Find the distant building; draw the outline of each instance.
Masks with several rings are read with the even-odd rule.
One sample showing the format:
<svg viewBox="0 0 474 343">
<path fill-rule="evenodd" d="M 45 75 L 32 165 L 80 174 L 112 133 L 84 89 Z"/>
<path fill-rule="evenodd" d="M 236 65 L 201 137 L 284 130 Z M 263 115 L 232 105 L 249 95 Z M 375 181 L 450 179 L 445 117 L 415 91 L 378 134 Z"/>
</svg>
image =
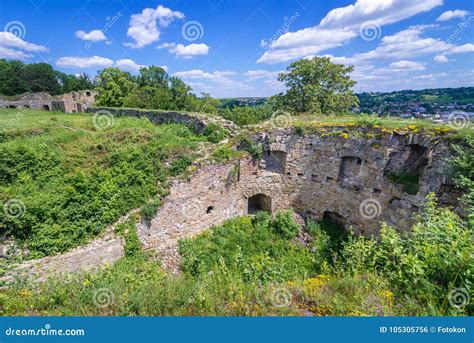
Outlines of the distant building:
<svg viewBox="0 0 474 343">
<path fill-rule="evenodd" d="M 59 111 L 67 113 L 73 113 L 84 112 L 86 108 L 94 103 L 97 95 L 97 91 L 91 90 L 83 90 L 63 94 L 56 96 L 52 96 L 47 93 L 26 93 L 16 97 L 0 97 L 0 108 L 18 108 L 39 109 L 49 111 Z"/>
</svg>

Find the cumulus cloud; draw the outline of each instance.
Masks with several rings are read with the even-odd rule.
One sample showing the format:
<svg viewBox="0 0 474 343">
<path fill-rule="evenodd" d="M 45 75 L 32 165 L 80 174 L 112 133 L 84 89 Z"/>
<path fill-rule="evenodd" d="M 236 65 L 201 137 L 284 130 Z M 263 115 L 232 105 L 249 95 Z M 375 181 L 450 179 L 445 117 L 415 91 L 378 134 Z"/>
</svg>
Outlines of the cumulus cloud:
<svg viewBox="0 0 474 343">
<path fill-rule="evenodd" d="M 83 57 L 74 56 L 70 57 L 62 57 L 57 60 L 56 63 L 57 66 L 65 68 L 103 68 L 112 66 L 114 62 L 110 59 L 102 57 L 97 56 L 87 57 Z"/>
<path fill-rule="evenodd" d="M 456 54 L 461 53 L 474 52 L 474 44 L 468 43 L 467 44 L 456 46 L 449 50 L 446 54 Z"/>
<path fill-rule="evenodd" d="M 381 44 L 375 49 L 368 52 L 356 54 L 352 57 L 358 60 L 373 60 L 398 59 L 402 58 L 404 59 L 411 58 L 428 54 L 446 52 L 454 46 L 440 39 L 422 37 L 421 35 L 425 29 L 429 28 L 429 26 L 412 26 L 404 30 L 396 33 L 392 35 L 383 37 Z"/>
<path fill-rule="evenodd" d="M 159 49 L 166 49 L 177 57 L 180 58 L 187 59 L 202 55 L 207 55 L 210 49 L 207 45 L 203 43 L 197 44 L 194 43 L 186 46 L 182 44 L 168 43 L 164 43 L 156 47 Z"/>
<path fill-rule="evenodd" d="M 5 48 L 0 46 L 0 58 L 13 59 L 24 60 L 29 59 L 33 57 L 33 55 L 26 53 L 22 51 L 13 49 Z"/>
<path fill-rule="evenodd" d="M 436 20 L 437 21 L 446 21 L 450 20 L 454 18 L 463 18 L 470 14 L 468 13 L 470 12 L 463 10 L 448 10 L 441 14 Z"/>
<path fill-rule="evenodd" d="M 122 59 L 115 61 L 115 67 L 127 71 L 139 71 L 140 68 L 145 67 L 144 65 L 140 65 L 130 59 Z"/>
<path fill-rule="evenodd" d="M 260 79 L 269 80 L 274 80 L 276 81 L 278 77 L 278 74 L 282 72 L 280 71 L 259 70 L 249 70 L 242 75 L 246 76 L 249 80 L 256 80 Z"/>
<path fill-rule="evenodd" d="M 9 48 L 13 48 L 22 50 L 30 52 L 40 52 L 49 51 L 45 46 L 39 45 L 27 42 L 10 32 L 0 32 L 0 47 Z"/>
<path fill-rule="evenodd" d="M 432 59 L 436 62 L 441 63 L 445 63 L 449 61 L 449 60 L 446 56 L 442 55 L 437 55 Z"/>
<path fill-rule="evenodd" d="M 18 59 L 23 60 L 32 58 L 33 56 L 30 52 L 45 52 L 49 49 L 43 46 L 27 42 L 10 32 L 0 32 L 0 58 Z"/>
<path fill-rule="evenodd" d="M 399 70 L 410 71 L 421 70 L 425 70 L 425 68 L 423 64 L 419 62 L 403 60 L 396 62 L 392 62 L 389 66 L 390 69 Z"/>
<path fill-rule="evenodd" d="M 103 31 L 99 30 L 93 30 L 88 33 L 84 31 L 80 30 L 75 32 L 76 37 L 80 39 L 94 42 L 106 40 L 107 39 Z"/>
<path fill-rule="evenodd" d="M 159 5 L 156 9 L 150 8 L 145 8 L 140 14 L 132 14 L 129 27 L 126 34 L 135 41 L 134 42 L 126 43 L 124 45 L 134 48 L 141 48 L 159 40 L 161 33 L 160 29 L 168 26 L 174 19 L 184 19 L 184 14 L 178 11 L 174 11 L 161 5 Z"/>
<path fill-rule="evenodd" d="M 343 45 L 357 36 L 361 27 L 369 23 L 373 25 L 380 26 L 397 22 L 423 12 L 429 11 L 433 8 L 442 4 L 442 0 L 411 1 L 399 0 L 357 0 L 355 4 L 331 10 L 321 21 L 319 25 L 294 32 L 288 32 L 281 36 L 270 45 L 269 49 L 258 59 L 257 63 L 277 63 L 303 57 Z"/>
</svg>

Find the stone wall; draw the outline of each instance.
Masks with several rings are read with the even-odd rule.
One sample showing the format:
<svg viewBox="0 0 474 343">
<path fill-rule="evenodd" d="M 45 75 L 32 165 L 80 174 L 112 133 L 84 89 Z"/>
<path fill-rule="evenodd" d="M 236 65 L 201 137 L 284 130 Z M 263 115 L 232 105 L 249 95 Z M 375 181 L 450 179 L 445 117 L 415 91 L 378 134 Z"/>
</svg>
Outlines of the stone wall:
<svg viewBox="0 0 474 343">
<path fill-rule="evenodd" d="M 404 230 L 409 229 L 413 221 L 412 215 L 420 210 L 426 195 L 431 192 L 444 193 L 443 189 L 448 182 L 446 173 L 447 167 L 444 157 L 448 155 L 447 145 L 432 137 L 420 135 L 388 135 L 375 139 L 363 139 L 335 137 L 323 137 L 317 134 L 300 137 L 288 129 L 258 134 L 256 140 L 266 148 L 263 161 L 254 162 L 251 158 L 242 159 L 238 164 L 211 165 L 203 168 L 187 181 L 174 182 L 171 192 L 149 226 L 141 225 L 138 232 L 145 249 L 155 249 L 163 253 L 166 265 L 175 266 L 177 239 L 185 237 L 190 237 L 229 218 L 253 212 L 256 207 L 272 211 L 292 208 L 301 213 L 319 218 L 336 218 L 347 226 L 352 226 L 359 234 L 377 234 L 382 221 Z M 420 190 L 415 196 L 404 192 L 401 185 L 391 183 L 384 174 L 387 165 L 403 165 L 416 163 L 412 154 L 404 153 L 409 145 L 426 152 L 417 158 L 427 160 L 421 169 Z"/>
<path fill-rule="evenodd" d="M 290 209 L 318 219 L 327 218 L 352 227 L 360 234 L 377 234 L 380 227 L 380 222 L 386 222 L 401 230 L 409 229 L 413 221 L 412 216 L 422 207 L 426 194 L 436 192 L 445 205 L 454 205 L 456 199 L 451 196 L 452 188 L 445 158 L 450 153 L 447 144 L 437 138 L 420 134 L 398 135 L 387 135 L 372 139 L 343 138 L 338 136 L 322 136 L 318 134 L 296 135 L 291 128 L 258 134 L 253 138 L 266 149 L 262 161 L 255 161 L 250 157 L 224 164 L 206 165 L 198 170 L 187 180 L 177 180 L 172 183 L 169 194 L 155 216 L 149 224 L 140 223 L 136 230 L 144 249 L 154 249 L 162 254 L 164 267 L 177 271 L 179 256 L 177 249 L 179 239 L 195 235 L 230 218 L 262 210 L 272 211 Z M 122 240 L 114 236 L 111 228 L 108 235 L 65 254 L 27 262 L 18 269 L 21 273 L 42 279 L 50 272 L 72 272 L 92 268 L 115 261 L 124 255 Z M 414 164 L 421 175 L 419 192 L 415 195 L 406 194 L 400 185 L 391 183 L 386 176 L 386 170 L 400 170 Z"/>
<path fill-rule="evenodd" d="M 203 133 L 209 123 L 215 123 L 227 129 L 232 133 L 236 132 L 238 128 L 234 123 L 217 116 L 213 116 L 200 114 L 190 114 L 181 112 L 157 110 L 148 110 L 106 107 L 88 107 L 85 112 L 94 113 L 101 111 L 107 111 L 116 116 L 145 117 L 155 124 L 172 123 L 179 123 L 188 125 L 193 127 L 196 132 Z"/>
<path fill-rule="evenodd" d="M 16 108 L 20 109 L 24 108 L 33 109 L 37 109 L 49 111 L 58 111 L 68 113 L 75 113 L 84 112 L 85 109 L 93 104 L 98 93 L 92 90 L 85 90 L 81 91 L 76 91 L 52 97 L 50 94 L 44 92 L 38 93 L 26 93 L 16 97 L 4 98 L 0 97 L 0 108 Z"/>
</svg>

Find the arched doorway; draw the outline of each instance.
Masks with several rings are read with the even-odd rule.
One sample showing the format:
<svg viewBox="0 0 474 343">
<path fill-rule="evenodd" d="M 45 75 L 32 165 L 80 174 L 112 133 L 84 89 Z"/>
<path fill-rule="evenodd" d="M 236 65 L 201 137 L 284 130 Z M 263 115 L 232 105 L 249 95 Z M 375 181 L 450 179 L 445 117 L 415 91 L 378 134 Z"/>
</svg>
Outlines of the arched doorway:
<svg viewBox="0 0 474 343">
<path fill-rule="evenodd" d="M 248 201 L 248 209 L 247 213 L 250 214 L 254 214 L 259 211 L 264 211 L 271 212 L 272 210 L 272 198 L 264 194 L 257 194 L 247 199 L 249 200 Z"/>
</svg>

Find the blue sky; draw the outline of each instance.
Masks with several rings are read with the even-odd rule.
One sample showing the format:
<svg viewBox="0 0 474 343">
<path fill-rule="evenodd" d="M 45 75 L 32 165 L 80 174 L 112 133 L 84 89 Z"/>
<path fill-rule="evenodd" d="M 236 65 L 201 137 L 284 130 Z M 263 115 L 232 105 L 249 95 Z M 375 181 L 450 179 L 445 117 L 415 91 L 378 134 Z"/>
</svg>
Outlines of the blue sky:
<svg viewBox="0 0 474 343">
<path fill-rule="evenodd" d="M 276 80 L 277 74 L 297 59 L 314 56 L 330 56 L 335 62 L 355 65 L 353 77 L 357 82 L 356 91 L 383 91 L 443 87 L 474 86 L 474 2 L 457 0 L 358 0 L 344 1 L 300 0 L 295 1 L 243 0 L 201 0 L 187 1 L 125 0 L 117 1 L 95 0 L 0 0 L 0 54 L 0 58 L 20 59 L 26 62 L 48 62 L 58 69 L 70 73 L 86 72 L 91 75 L 108 66 L 116 66 L 135 74 L 140 66 L 156 65 L 165 67 L 169 73 L 180 77 L 192 86 L 196 93 L 205 91 L 216 97 L 268 96 L 283 90 L 283 85 Z"/>
</svg>

